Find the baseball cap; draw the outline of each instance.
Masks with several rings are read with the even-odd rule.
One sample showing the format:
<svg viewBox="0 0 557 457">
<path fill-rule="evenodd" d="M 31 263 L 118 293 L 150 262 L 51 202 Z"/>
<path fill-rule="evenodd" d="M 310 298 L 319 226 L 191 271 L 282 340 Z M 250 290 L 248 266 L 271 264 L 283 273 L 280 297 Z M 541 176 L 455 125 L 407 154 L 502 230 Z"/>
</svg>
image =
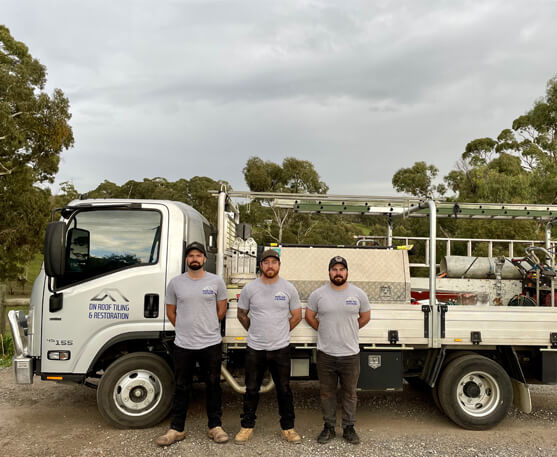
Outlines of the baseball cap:
<svg viewBox="0 0 557 457">
<path fill-rule="evenodd" d="M 187 254 L 192 250 L 197 250 L 201 252 L 202 254 L 206 256 L 206 251 L 204 245 L 198 242 L 192 242 L 186 246 L 185 253 L 185 255 L 189 255 Z"/>
<path fill-rule="evenodd" d="M 272 257 L 276 258 L 280 263 L 280 257 L 277 251 L 276 251 L 272 249 L 266 249 L 261 255 L 260 260 L 261 262 L 267 258 Z"/>
<path fill-rule="evenodd" d="M 348 268 L 348 267 L 346 259 L 340 256 L 336 256 L 332 258 L 329 263 L 329 271 L 334 265 L 339 264 L 345 265 L 344 266 L 347 270 Z"/>
</svg>

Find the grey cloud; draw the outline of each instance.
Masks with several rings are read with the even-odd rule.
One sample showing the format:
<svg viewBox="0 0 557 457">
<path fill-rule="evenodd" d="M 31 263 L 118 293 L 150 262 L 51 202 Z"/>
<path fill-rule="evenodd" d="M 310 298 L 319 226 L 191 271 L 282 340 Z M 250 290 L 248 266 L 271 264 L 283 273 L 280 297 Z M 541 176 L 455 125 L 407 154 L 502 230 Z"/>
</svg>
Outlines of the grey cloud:
<svg viewBox="0 0 557 457">
<path fill-rule="evenodd" d="M 392 193 L 389 181 L 396 170 L 421 159 L 438 166 L 443 174 L 450 170 L 471 138 L 496 135 L 543 94 L 545 83 L 557 70 L 552 60 L 557 50 L 557 9 L 552 2 L 494 1 L 443 2 L 418 0 L 382 1 L 229 1 L 103 2 L 27 1 L 6 0 L 2 19 L 17 39 L 24 41 L 49 70 L 49 87 L 61 87 L 71 100 L 76 148 L 63 154 L 59 180 L 71 179 L 82 192 L 107 179 L 120 183 L 157 175 L 173 179 L 202 175 L 229 180 L 236 189 L 245 187 L 240 170 L 252 154 L 280 163 L 286 155 L 312 160 L 333 192 Z"/>
</svg>

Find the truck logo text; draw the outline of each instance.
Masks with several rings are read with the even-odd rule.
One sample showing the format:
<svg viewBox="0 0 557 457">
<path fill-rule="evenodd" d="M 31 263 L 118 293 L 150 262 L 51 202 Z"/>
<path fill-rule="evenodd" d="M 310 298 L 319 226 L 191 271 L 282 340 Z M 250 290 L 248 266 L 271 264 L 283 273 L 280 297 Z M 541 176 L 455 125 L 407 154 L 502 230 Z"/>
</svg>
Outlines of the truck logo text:
<svg viewBox="0 0 557 457">
<path fill-rule="evenodd" d="M 89 319 L 106 320 L 129 320 L 129 300 L 117 289 L 104 289 L 90 299 L 88 315 Z"/>
</svg>

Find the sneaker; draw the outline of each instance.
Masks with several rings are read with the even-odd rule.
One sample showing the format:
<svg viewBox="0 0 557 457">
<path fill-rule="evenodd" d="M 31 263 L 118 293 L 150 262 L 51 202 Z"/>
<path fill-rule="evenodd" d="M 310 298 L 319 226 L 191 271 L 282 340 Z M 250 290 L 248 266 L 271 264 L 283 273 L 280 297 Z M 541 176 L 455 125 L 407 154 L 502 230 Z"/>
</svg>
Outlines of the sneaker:
<svg viewBox="0 0 557 457">
<path fill-rule="evenodd" d="M 160 446 L 167 446 L 172 444 L 177 441 L 183 440 L 185 437 L 185 432 L 180 432 L 174 429 L 170 429 L 163 435 L 159 436 L 156 440 L 156 444 Z"/>
<path fill-rule="evenodd" d="M 325 423 L 324 428 L 320 434 L 317 438 L 317 442 L 321 444 L 325 444 L 336 436 L 335 430 L 334 426 Z"/>
<path fill-rule="evenodd" d="M 208 436 L 216 443 L 224 443 L 228 441 L 229 437 L 227 433 L 225 432 L 221 426 L 217 426 L 208 430 Z"/>
<path fill-rule="evenodd" d="M 253 433 L 253 428 L 247 428 L 241 427 L 240 431 L 237 433 L 234 439 L 235 444 L 243 445 L 244 444 L 252 437 Z"/>
<path fill-rule="evenodd" d="M 294 428 L 286 430 L 282 430 L 282 434 L 285 439 L 289 442 L 295 444 L 299 444 L 301 441 L 301 436 L 296 432 Z"/>
<path fill-rule="evenodd" d="M 360 439 L 356 432 L 355 431 L 353 425 L 349 425 L 349 426 L 344 427 L 343 436 L 344 439 L 348 442 L 352 444 L 358 444 L 360 443 Z"/>
</svg>

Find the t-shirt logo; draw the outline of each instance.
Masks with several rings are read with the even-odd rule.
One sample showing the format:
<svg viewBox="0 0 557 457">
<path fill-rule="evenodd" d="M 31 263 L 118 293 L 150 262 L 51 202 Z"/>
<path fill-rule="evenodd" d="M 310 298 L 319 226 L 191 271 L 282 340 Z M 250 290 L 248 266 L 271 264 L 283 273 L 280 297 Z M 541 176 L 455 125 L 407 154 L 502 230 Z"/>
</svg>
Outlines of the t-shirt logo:
<svg viewBox="0 0 557 457">
<path fill-rule="evenodd" d="M 202 294 L 205 295 L 215 295 L 215 291 L 210 287 L 206 287 L 202 290 Z"/>
<path fill-rule="evenodd" d="M 281 292 L 277 292 L 275 295 L 274 300 L 277 301 L 285 301 L 287 300 L 287 296 L 285 293 Z"/>
<path fill-rule="evenodd" d="M 345 304 L 348 305 L 357 306 L 360 304 L 358 299 L 354 297 L 348 297 L 347 299 L 346 297 Z"/>
</svg>

